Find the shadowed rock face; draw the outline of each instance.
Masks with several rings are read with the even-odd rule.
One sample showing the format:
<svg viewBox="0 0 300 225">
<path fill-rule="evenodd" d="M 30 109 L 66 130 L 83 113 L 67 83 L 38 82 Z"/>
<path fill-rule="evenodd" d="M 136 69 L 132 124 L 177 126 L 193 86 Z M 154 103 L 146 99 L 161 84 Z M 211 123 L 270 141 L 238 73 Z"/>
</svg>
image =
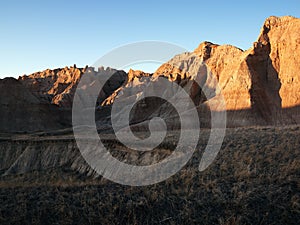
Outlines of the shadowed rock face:
<svg viewBox="0 0 300 225">
<path fill-rule="evenodd" d="M 299 76 L 300 62 L 299 58 L 300 42 L 300 20 L 292 17 L 270 17 L 265 22 L 258 40 L 255 44 L 258 45 L 255 49 L 260 49 L 267 48 L 268 52 L 268 64 L 264 72 L 266 80 L 273 85 L 273 90 L 279 90 L 280 103 L 283 108 L 292 107 L 300 104 L 299 94 L 300 96 Z"/>
<path fill-rule="evenodd" d="M 42 102 L 35 96 L 17 80 L 13 78 L 6 78 L 1 80 L 0 81 L 0 88 L 1 92 L 0 99 L 0 131 L 8 133 L 13 132 L 17 132 L 24 131 L 28 132 L 37 131 L 60 129 L 70 124 L 69 120 L 63 117 L 64 114 L 58 106 L 53 105 Z"/>
<path fill-rule="evenodd" d="M 97 74 L 105 73 L 104 68 L 99 68 L 99 72 L 95 72 L 93 68 L 78 68 L 74 67 L 66 67 L 62 69 L 48 70 L 21 77 L 17 80 L 13 78 L 0 79 L 0 132 L 10 133 L 21 132 L 31 132 L 56 130 L 71 127 L 71 122 L 72 114 L 71 110 L 75 91 L 79 81 L 83 74 L 92 77 L 97 77 Z M 115 73 L 104 87 L 101 93 L 99 93 L 99 101 L 101 102 L 113 93 L 114 90 L 120 87 L 127 77 L 127 74 L 123 71 L 119 71 L 108 68 L 106 70 Z M 92 85 L 93 79 L 90 80 Z M 102 76 L 98 76 L 100 80 Z"/>
<path fill-rule="evenodd" d="M 202 42 L 194 52 L 200 59 L 204 61 L 208 68 L 218 80 L 221 90 L 226 102 L 226 108 L 228 112 L 228 126 L 266 125 L 287 124 L 300 122 L 298 107 L 300 104 L 300 78 L 299 74 L 300 68 L 299 50 L 300 30 L 300 19 L 287 16 L 282 18 L 275 17 L 271 17 L 266 20 L 262 28 L 258 39 L 251 48 L 245 51 L 230 45 L 224 45 L 220 46 L 209 42 Z M 191 76 L 190 69 L 187 64 L 180 68 L 174 68 L 173 65 L 183 60 L 187 60 L 191 55 L 186 53 L 177 56 L 162 66 L 155 72 L 154 76 L 162 75 L 166 77 L 171 81 L 178 81 L 182 83 Z M 217 105 L 210 105 L 210 110 L 216 110 Z M 213 99 L 207 99 L 208 103 Z M 214 100 L 219 97 L 217 95 Z"/>
<path fill-rule="evenodd" d="M 203 42 L 192 52 L 178 55 L 158 68 L 154 74 L 130 70 L 127 75 L 124 71 L 113 70 L 114 75 L 99 94 L 96 118 L 98 127 L 110 127 L 110 109 L 115 100 L 119 98 L 136 99 L 143 94 L 145 88 L 149 82 L 155 82 L 160 77 L 164 77 L 170 82 L 174 82 L 184 88 L 192 99 L 198 110 L 202 119 L 208 115 L 210 110 L 219 111 L 220 93 L 224 96 L 226 104 L 228 126 L 271 125 L 298 124 L 300 120 L 299 108 L 300 104 L 300 61 L 299 57 L 300 47 L 300 19 L 288 16 L 279 18 L 272 16 L 265 21 L 258 38 L 251 48 L 245 51 L 230 45 L 217 45 L 210 42 Z M 78 68 L 74 67 L 44 71 L 25 76 L 19 77 L 18 81 L 13 79 L 0 80 L 1 91 L 0 102 L 1 106 L 0 113 L 0 131 L 4 132 L 33 131 L 59 129 L 71 126 L 71 112 L 73 97 L 79 81 L 83 74 L 93 77 L 99 77 L 98 82 L 101 82 L 101 73 L 105 74 L 104 68 L 100 68 L 96 73 L 92 67 Z M 167 107 L 167 103 L 163 103 L 156 99 L 146 99 L 137 104 L 133 110 L 131 120 L 133 124 L 147 124 L 148 120 L 154 117 L 160 117 L 167 119 L 177 115 L 173 108 Z M 195 65 L 202 60 L 205 64 L 205 70 L 215 76 L 219 84 L 220 91 L 211 90 L 211 95 L 207 96 L 194 80 L 195 76 Z M 198 78 L 205 87 L 213 87 L 212 79 L 204 75 Z M 95 80 L 91 78 L 91 86 Z M 207 123 L 206 118 L 203 123 Z"/>
</svg>

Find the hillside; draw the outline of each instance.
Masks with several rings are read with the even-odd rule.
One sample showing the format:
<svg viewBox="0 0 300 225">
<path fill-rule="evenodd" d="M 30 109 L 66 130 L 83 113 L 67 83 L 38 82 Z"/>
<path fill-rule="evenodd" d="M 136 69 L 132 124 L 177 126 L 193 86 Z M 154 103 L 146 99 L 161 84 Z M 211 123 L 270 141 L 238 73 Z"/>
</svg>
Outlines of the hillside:
<svg viewBox="0 0 300 225">
<path fill-rule="evenodd" d="M 300 59 L 299 55 L 300 49 L 300 19 L 288 16 L 282 17 L 271 16 L 265 21 L 258 38 L 249 49 L 244 51 L 230 45 L 219 45 L 208 42 L 203 42 L 192 52 L 178 55 L 158 68 L 154 75 L 132 70 L 127 74 L 123 71 L 101 68 L 97 71 L 92 67 L 80 68 L 74 67 L 42 71 L 26 76 L 19 77 L 18 81 L 4 79 L 0 81 L 1 89 L 0 102 L 1 106 L 0 117 L 5 121 L 8 115 L 13 115 L 14 120 L 10 120 L 9 125 L 4 121 L 0 125 L 0 132 L 30 132 L 42 130 L 52 130 L 71 127 L 71 110 L 74 93 L 81 77 L 85 74 L 91 77 L 91 86 L 94 81 L 92 77 L 97 77 L 99 83 L 109 73 L 115 73 L 99 94 L 96 116 L 99 129 L 110 126 L 109 119 L 109 109 L 116 98 L 120 97 L 119 92 L 126 99 L 141 95 L 149 82 L 156 82 L 158 77 L 165 77 L 171 82 L 175 82 L 184 88 L 198 108 L 200 115 L 200 121 L 209 126 L 208 109 L 212 111 L 218 110 L 221 93 L 225 99 L 227 115 L 227 126 L 234 127 L 260 125 L 278 125 L 299 124 L 300 120 L 299 106 L 300 102 Z M 157 116 L 166 119 L 175 115 L 173 111 L 164 111 L 161 101 L 150 99 L 138 104 L 135 109 L 138 115 L 133 115 L 132 123 L 140 123 Z M 208 73 L 217 78 L 220 89 L 219 93 L 214 93 L 210 96 L 205 96 L 202 89 L 214 85 L 205 74 L 200 78 L 204 85 L 202 88 L 194 84 L 195 73 L 192 69 L 198 63 L 203 61 Z M 32 114 L 39 111 L 40 118 L 26 119 L 26 115 Z M 35 101 L 35 107 L 26 107 L 33 97 Z M 48 127 L 44 123 L 43 115 L 51 120 Z M 16 83 L 12 94 L 9 82 Z M 17 109 L 21 109 L 23 114 L 17 113 Z M 15 106 L 22 103 L 26 106 Z M 45 111 L 45 107 L 50 109 Z"/>
</svg>

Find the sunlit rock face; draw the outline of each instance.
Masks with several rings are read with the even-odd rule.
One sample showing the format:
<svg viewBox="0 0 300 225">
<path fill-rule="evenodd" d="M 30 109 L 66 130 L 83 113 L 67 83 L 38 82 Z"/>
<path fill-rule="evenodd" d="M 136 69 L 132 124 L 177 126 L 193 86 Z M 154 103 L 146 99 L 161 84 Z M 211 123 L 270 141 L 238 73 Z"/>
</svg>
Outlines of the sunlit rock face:
<svg viewBox="0 0 300 225">
<path fill-rule="evenodd" d="M 300 20 L 293 17 L 285 16 L 287 17 L 270 17 L 264 23 L 259 36 L 257 40 L 250 49 L 244 51 L 231 45 L 217 45 L 210 42 L 203 42 L 194 51 L 199 60 L 203 61 L 211 72 L 218 80 L 218 84 L 225 99 L 226 103 L 226 109 L 228 113 L 228 126 L 269 125 L 278 125 L 296 123 L 300 122 L 299 114 L 300 96 L 299 74 L 300 68 L 299 52 L 300 28 Z M 172 81 L 176 81 L 180 83 L 192 76 L 188 64 L 181 64 L 181 68 L 173 66 L 175 64 L 188 59 L 191 53 L 186 53 L 175 57 L 169 62 L 163 65 L 155 72 L 154 76 L 163 75 Z M 210 104 L 210 109 L 215 111 L 218 104 L 214 105 Z M 207 99 L 208 104 L 211 100 Z"/>
<path fill-rule="evenodd" d="M 52 130 L 72 127 L 72 109 L 74 94 L 78 84 L 84 74 L 88 79 L 87 87 L 92 87 L 102 82 L 105 76 L 113 75 L 100 91 L 95 106 L 96 123 L 99 129 L 111 127 L 110 116 L 110 109 L 116 100 L 124 99 L 130 101 L 138 101 L 132 111 L 130 118 L 131 125 L 139 129 L 139 123 L 147 127 L 148 121 L 154 117 L 160 117 L 169 121 L 168 126 L 179 128 L 178 121 L 174 122 L 178 116 L 175 109 L 165 102 L 155 98 L 141 99 L 150 83 L 155 83 L 162 77 L 184 89 L 192 100 L 199 113 L 202 125 L 209 126 L 210 112 L 227 110 L 227 126 L 283 125 L 300 123 L 300 56 L 300 19 L 288 16 L 282 17 L 276 17 L 272 16 L 265 20 L 258 38 L 248 50 L 243 50 L 230 45 L 219 45 L 208 42 L 203 42 L 192 52 L 188 52 L 177 55 L 159 67 L 153 74 L 131 70 L 127 73 L 109 68 L 100 68 L 96 69 L 91 67 L 79 68 L 75 66 L 43 71 L 23 76 L 18 79 L 6 79 L 0 80 L 0 106 L 0 131 L 7 132 L 29 132 L 43 130 Z M 223 97 L 226 106 L 221 108 Z M 166 89 L 163 95 L 171 94 Z M 184 98 L 177 101 L 184 103 Z M 117 113 L 122 114 L 122 109 Z"/>
</svg>

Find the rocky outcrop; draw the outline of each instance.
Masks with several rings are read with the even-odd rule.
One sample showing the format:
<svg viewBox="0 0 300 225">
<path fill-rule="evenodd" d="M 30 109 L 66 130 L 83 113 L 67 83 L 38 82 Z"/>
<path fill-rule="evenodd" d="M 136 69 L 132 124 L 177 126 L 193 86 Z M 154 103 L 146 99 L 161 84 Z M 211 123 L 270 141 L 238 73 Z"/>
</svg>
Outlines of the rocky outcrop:
<svg viewBox="0 0 300 225">
<path fill-rule="evenodd" d="M 101 73 L 106 70 L 103 68 L 98 68 L 98 71 L 91 67 L 77 68 L 75 64 L 73 67 L 66 67 L 62 69 L 58 69 L 52 70 L 48 69 L 44 71 L 31 74 L 32 75 L 19 77 L 19 81 L 26 87 L 38 98 L 43 102 L 57 105 L 62 108 L 67 109 L 71 109 L 72 105 L 73 97 L 77 86 L 83 74 L 101 79 Z M 103 89 L 103 92 L 98 95 L 103 100 L 109 96 L 116 89 L 124 82 L 127 77 L 126 73 L 123 71 L 118 71 L 107 67 L 107 70 L 112 70 L 113 76 L 108 82 Z M 94 81 L 91 79 L 91 83 Z"/>
<path fill-rule="evenodd" d="M 17 80 L 13 78 L 7 78 L 0 81 L 0 103 L 1 107 L 0 112 L 0 132 L 10 133 L 21 132 L 31 132 L 55 130 L 71 127 L 73 97 L 79 81 L 83 75 L 90 77 L 89 85 L 93 85 L 95 81 L 100 82 L 105 74 L 112 74 L 111 78 L 107 81 L 99 95 L 98 102 L 99 104 L 121 86 L 127 78 L 127 74 L 123 71 L 120 71 L 109 68 L 99 68 L 97 72 L 92 67 L 78 68 L 74 65 L 73 67 L 66 67 L 62 69 L 56 69 L 52 70 L 48 69 L 44 71 L 21 77 Z"/>
<path fill-rule="evenodd" d="M 56 129 L 60 129 L 66 126 L 70 126 L 70 120 L 64 117 L 64 113 L 60 110 L 58 106 L 49 104 L 42 102 L 26 88 L 22 84 L 21 82 L 13 78 L 6 78 L 4 79 L 0 79 L 0 88 L 1 92 L 0 99 L 0 132 L 12 133 L 17 132 L 29 132 L 51 130 Z"/>
<path fill-rule="evenodd" d="M 88 164 L 83 157 L 77 146 L 74 137 L 71 135 L 49 136 L 41 137 L 43 136 L 20 135 L 7 138 L 0 136 L 0 177 L 18 174 L 25 174 L 34 171 L 46 171 L 56 168 L 63 168 L 79 172 L 80 174 L 91 175 L 97 175 L 95 171 Z M 171 136 L 157 149 L 152 152 L 144 153 L 143 154 L 129 149 L 120 144 L 113 135 L 102 135 L 101 139 L 108 151 L 121 161 L 133 163 L 140 165 L 150 165 L 156 163 L 165 157 L 169 155 L 174 148 L 173 141 L 175 135 Z"/>
<path fill-rule="evenodd" d="M 295 123 L 300 123 L 299 111 L 300 101 L 300 87 L 299 78 L 300 62 L 298 54 L 299 50 L 300 26 L 300 20 L 293 17 L 286 16 L 281 18 L 275 17 L 271 17 L 266 20 L 264 24 L 258 39 L 249 50 L 245 51 L 229 45 L 224 45 L 220 46 L 209 42 L 202 42 L 194 52 L 199 58 L 195 60 L 202 60 L 217 79 L 221 90 L 226 102 L 226 109 L 228 113 L 228 126 L 235 126 L 264 125 L 275 125 Z M 188 62 L 194 59 L 188 52 L 176 57 L 164 64 L 155 72 L 154 76 L 158 76 L 162 75 L 173 81 L 183 83 L 193 75 L 190 72 L 192 64 Z M 193 91 L 190 88 L 189 92 L 195 103 L 199 105 L 205 102 L 194 100 L 200 94 L 192 95 Z M 214 106 L 210 105 L 211 110 L 217 110 Z M 180 63 L 180 66 L 173 66 Z M 200 93 L 198 89 L 196 93 Z M 207 99 L 208 102 L 212 100 Z"/>
<path fill-rule="evenodd" d="M 1 81 L 2 85 L 8 85 L 1 89 L 1 100 L 2 104 L 1 113 L 2 122 L 0 130 L 28 131 L 43 129 L 47 126 L 51 127 L 50 123 L 45 124 L 43 115 L 51 120 L 54 128 L 70 126 L 73 97 L 79 81 L 84 74 L 90 78 L 89 86 L 93 86 L 97 82 L 102 82 L 103 77 L 109 74 L 114 74 L 104 86 L 98 97 L 96 114 L 97 126 L 102 127 L 110 127 L 109 116 L 111 107 L 117 98 L 132 102 L 137 100 L 141 101 L 133 108 L 130 120 L 132 124 L 145 122 L 154 117 L 162 117 L 166 119 L 178 115 L 167 103 L 155 98 L 142 99 L 149 84 L 157 82 L 160 77 L 164 77 L 171 83 L 175 83 L 184 88 L 197 108 L 202 119 L 207 116 L 204 122 L 209 118 L 209 111 L 220 111 L 221 93 L 225 100 L 228 126 L 276 125 L 295 124 L 300 123 L 300 79 L 299 75 L 300 67 L 299 53 L 300 49 L 300 19 L 288 16 L 282 17 L 276 17 L 272 16 L 265 21 L 258 38 L 251 48 L 245 51 L 230 45 L 219 45 L 208 42 L 203 42 L 192 52 L 178 55 L 162 65 L 152 74 L 131 70 L 127 74 L 123 71 L 119 71 L 109 68 L 98 68 L 97 72 L 93 67 L 77 68 L 76 66 L 44 71 L 21 77 L 16 81 L 11 80 Z M 9 115 L 14 115 L 15 122 L 8 124 Z M 202 62 L 204 63 L 199 72 L 195 68 Z M 36 122 L 24 123 L 24 117 L 28 121 Z M 122 114 L 123 110 L 121 107 L 118 113 Z M 166 90 L 163 95 L 171 94 Z M 215 86 L 218 81 L 219 89 Z M 197 85 L 196 80 L 202 85 Z M 13 108 L 18 105 L 17 109 Z"/>
<path fill-rule="evenodd" d="M 266 68 L 265 74 L 268 81 L 275 89 L 279 90 L 280 103 L 283 108 L 293 107 L 300 104 L 300 91 L 299 78 L 300 62 L 299 58 L 300 46 L 300 20 L 296 18 L 288 16 L 282 17 L 276 17 L 272 16 L 266 20 L 260 34 L 258 40 L 253 48 L 254 53 L 265 48 L 269 54 L 267 59 L 269 63 Z"/>
<path fill-rule="evenodd" d="M 121 95 L 124 97 L 128 97 L 133 96 L 131 95 L 137 91 L 132 89 L 139 89 L 140 92 L 142 92 L 144 86 L 146 81 L 147 81 L 151 78 L 152 74 L 143 72 L 144 71 L 130 69 L 128 72 L 127 77 L 123 84 L 123 85 L 118 88 L 109 96 L 101 103 L 101 106 L 107 106 L 112 105 L 116 98 Z"/>
<path fill-rule="evenodd" d="M 299 74 L 300 64 L 298 53 L 299 51 L 299 37 L 300 27 L 300 20 L 289 16 L 279 18 L 272 16 L 266 20 L 262 28 L 258 39 L 248 51 L 246 60 L 248 68 L 250 72 L 252 82 L 251 91 L 251 98 L 252 108 L 262 116 L 267 123 L 275 124 L 300 123 L 299 113 L 296 113 L 300 104 Z"/>
<path fill-rule="evenodd" d="M 44 71 L 31 74 L 31 75 L 19 77 L 19 81 L 26 87 L 38 98 L 43 102 L 48 103 L 55 104 L 59 106 L 66 107 L 70 107 L 70 104 L 65 100 L 66 96 L 78 82 L 82 75 L 85 71 L 85 69 L 76 68 L 76 64 L 75 66 L 70 68 L 66 67 L 62 69 L 53 69 L 55 70 L 48 69 Z"/>
</svg>

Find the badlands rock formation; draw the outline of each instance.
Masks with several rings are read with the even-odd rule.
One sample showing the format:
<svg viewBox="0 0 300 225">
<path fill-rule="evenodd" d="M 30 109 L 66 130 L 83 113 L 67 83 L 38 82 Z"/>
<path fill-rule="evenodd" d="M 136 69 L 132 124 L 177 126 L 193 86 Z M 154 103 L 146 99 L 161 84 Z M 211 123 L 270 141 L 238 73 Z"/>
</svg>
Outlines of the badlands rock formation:
<svg viewBox="0 0 300 225">
<path fill-rule="evenodd" d="M 31 132 L 56 130 L 71 127 L 72 112 L 71 111 L 74 94 L 79 81 L 83 74 L 91 78 L 90 85 L 93 85 L 94 79 L 99 80 L 107 73 L 113 73 L 113 75 L 106 84 L 99 96 L 98 102 L 101 102 L 113 93 L 113 91 L 121 86 L 127 78 L 127 74 L 123 71 L 119 71 L 109 68 L 99 68 L 97 72 L 92 68 L 78 68 L 74 67 L 51 70 L 50 69 L 32 74 L 28 76 L 23 76 L 18 79 L 10 78 L 0 79 L 0 89 L 1 93 L 0 98 L 0 132 L 10 133 L 19 132 Z"/>
<path fill-rule="evenodd" d="M 117 99 L 122 99 L 128 101 L 140 101 L 133 109 L 130 119 L 132 124 L 141 124 L 154 117 L 162 117 L 167 120 L 177 116 L 176 111 L 167 103 L 156 98 L 142 98 L 149 83 L 156 82 L 159 78 L 164 77 L 171 83 L 177 84 L 186 90 L 199 112 L 202 124 L 209 124 L 210 111 L 219 111 L 225 109 L 221 105 L 222 95 L 225 100 L 228 126 L 279 125 L 300 123 L 300 74 L 300 19 L 288 16 L 282 17 L 276 17 L 272 16 L 265 21 L 257 40 L 250 49 L 244 51 L 231 45 L 219 45 L 208 42 L 203 42 L 192 52 L 178 55 L 158 68 L 154 74 L 130 70 L 127 75 L 124 71 L 100 68 L 97 72 L 92 67 L 80 68 L 74 67 L 52 70 L 48 70 L 21 77 L 17 80 L 9 79 L 0 80 L 1 91 L 0 132 L 29 132 L 41 130 L 50 130 L 71 127 L 71 111 L 74 93 L 80 79 L 85 74 L 90 77 L 90 82 L 86 86 L 91 87 L 108 74 L 114 73 L 113 77 L 106 83 L 103 89 L 99 94 L 97 103 L 96 118 L 98 127 L 110 127 L 110 108 Z M 120 109 L 118 114 L 122 115 L 123 109 Z M 164 95 L 170 94 L 167 90 Z M 216 80 L 219 86 L 216 88 Z"/>
<path fill-rule="evenodd" d="M 257 40 L 250 49 L 244 51 L 233 46 L 227 45 L 220 46 L 209 42 L 202 42 L 194 52 L 199 58 L 198 60 L 203 60 L 214 76 L 218 79 L 220 88 L 225 99 L 229 126 L 259 125 L 275 125 L 295 123 L 300 123 L 299 109 L 300 101 L 300 78 L 299 74 L 300 68 L 299 52 L 300 44 L 300 20 L 296 18 L 287 16 L 279 18 L 272 16 L 266 20 Z M 156 71 L 154 75 L 164 75 L 170 80 L 180 82 L 193 74 L 188 75 L 191 64 L 188 61 L 195 57 L 190 54 L 185 53 L 177 56 L 169 62 L 163 65 Z M 184 61 L 184 59 L 187 63 L 181 68 L 174 68 L 174 65 Z M 210 105 L 211 110 L 218 110 L 214 106 Z"/>
<path fill-rule="evenodd" d="M 73 97 L 78 83 L 83 74 L 86 74 L 87 76 L 96 77 L 99 81 L 101 78 L 101 73 L 105 72 L 104 68 L 98 68 L 98 71 L 95 71 L 94 68 L 89 67 L 81 68 L 77 68 L 75 64 L 73 67 L 60 69 L 50 70 L 50 69 L 40 72 L 35 73 L 28 76 L 23 76 L 19 78 L 19 81 L 26 87 L 38 98 L 43 102 L 57 105 L 65 109 L 70 109 L 72 106 Z M 127 77 L 126 73 L 122 71 L 119 71 L 109 68 L 106 69 L 115 74 L 114 75 L 103 89 L 99 96 L 102 100 L 106 98 L 117 88 L 124 82 Z"/>
<path fill-rule="evenodd" d="M 21 82 L 13 78 L 7 78 L 0 80 L 0 88 L 1 92 L 0 103 L 0 132 L 11 133 L 22 131 L 30 132 L 35 131 L 42 131 L 46 130 L 59 129 L 64 127 L 68 125 L 66 119 L 63 117 L 64 113 L 60 110 L 58 106 L 53 105 L 41 102 L 38 98 L 31 93 L 28 89 L 23 86 Z"/>
</svg>

